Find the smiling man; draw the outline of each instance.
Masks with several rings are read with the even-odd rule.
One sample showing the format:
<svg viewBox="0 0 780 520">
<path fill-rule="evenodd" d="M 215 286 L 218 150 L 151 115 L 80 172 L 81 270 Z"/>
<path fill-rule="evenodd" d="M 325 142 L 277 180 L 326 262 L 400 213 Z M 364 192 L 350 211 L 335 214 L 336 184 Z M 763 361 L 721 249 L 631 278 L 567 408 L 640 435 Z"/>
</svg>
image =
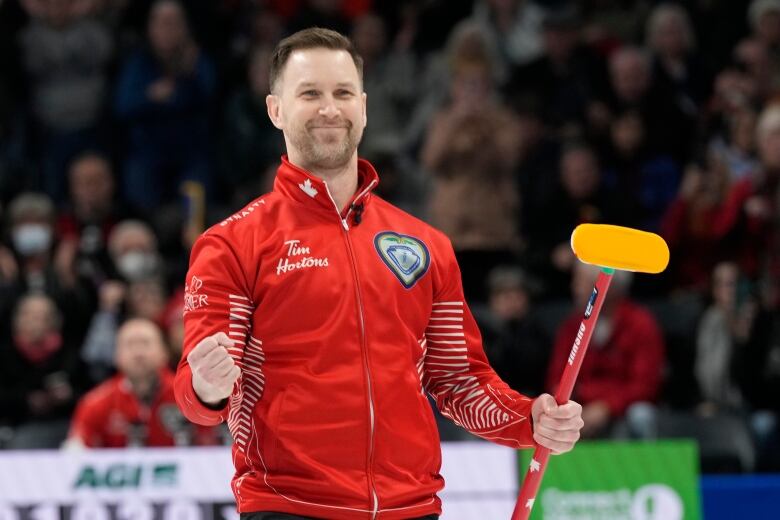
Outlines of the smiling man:
<svg viewBox="0 0 780 520">
<path fill-rule="evenodd" d="M 278 170 L 273 190 L 204 233 L 193 248 L 185 292 L 200 305 L 185 308 L 185 347 L 176 378 L 176 398 L 189 419 L 208 426 L 226 420 L 234 437 L 233 458 L 236 470 L 232 485 L 242 519 L 267 520 L 314 518 L 337 519 L 435 519 L 441 513 L 441 456 L 438 432 L 426 395 L 432 395 L 443 414 L 476 435 L 514 448 L 531 447 L 535 441 L 557 452 L 569 451 L 579 437 L 581 407 L 572 401 L 559 407 L 548 394 L 533 400 L 508 388 L 488 365 L 475 322 L 463 297 L 460 274 L 448 237 L 372 194 L 379 177 L 370 163 L 357 157 L 357 148 L 367 121 L 366 96 L 362 87 L 362 62 L 349 40 L 334 31 L 308 28 L 281 41 L 272 58 L 267 109 L 273 124 L 283 132 L 287 151 Z"/>
</svg>

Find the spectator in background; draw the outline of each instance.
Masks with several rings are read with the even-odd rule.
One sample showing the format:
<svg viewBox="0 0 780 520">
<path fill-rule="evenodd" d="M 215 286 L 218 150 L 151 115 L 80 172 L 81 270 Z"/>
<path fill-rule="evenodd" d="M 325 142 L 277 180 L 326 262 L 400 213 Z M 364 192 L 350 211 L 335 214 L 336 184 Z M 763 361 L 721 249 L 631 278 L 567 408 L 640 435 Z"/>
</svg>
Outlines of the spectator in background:
<svg viewBox="0 0 780 520">
<path fill-rule="evenodd" d="M 712 138 L 708 145 L 711 150 L 722 157 L 728 169 L 731 182 L 735 182 L 754 174 L 760 169 L 760 163 L 757 158 L 755 132 L 757 120 L 757 113 L 750 107 L 734 110 L 733 113 L 724 115 L 726 128 L 723 133 Z"/>
<path fill-rule="evenodd" d="M 23 193 L 15 198 L 9 206 L 6 221 L 11 248 L 0 247 L 0 315 L 7 318 L 9 310 L 21 295 L 30 291 L 39 291 L 49 294 L 65 312 L 66 333 L 75 340 L 81 337 L 89 321 L 89 317 L 94 309 L 94 294 L 92 288 L 76 271 L 76 245 L 72 242 L 57 243 L 54 230 L 55 208 L 48 196 L 38 193 Z"/>
<path fill-rule="evenodd" d="M 89 367 L 89 372 L 93 381 L 98 382 L 104 380 L 112 371 L 114 359 L 114 347 L 119 323 L 126 317 L 141 317 L 152 320 L 159 319 L 164 305 L 165 291 L 163 283 L 164 269 L 157 247 L 157 240 L 151 228 L 141 221 L 127 220 L 116 224 L 109 237 L 108 244 L 109 254 L 120 278 L 106 280 L 99 287 L 99 305 L 97 311 L 92 317 L 81 352 L 82 357 Z"/>
<path fill-rule="evenodd" d="M 748 20 L 752 34 L 764 47 L 768 51 L 772 65 L 771 67 L 774 86 L 778 86 L 778 82 L 780 82 L 780 1 L 776 0 L 753 0 L 750 5 L 747 12 Z"/>
<path fill-rule="evenodd" d="M 732 262 L 721 262 L 715 266 L 712 276 L 712 303 L 706 310 L 699 323 L 696 345 L 695 375 L 699 385 L 702 401 L 699 407 L 699 413 L 710 414 L 720 411 L 732 412 L 739 411 L 743 405 L 743 401 L 739 386 L 740 380 L 738 351 L 742 349 L 748 337 L 756 309 L 755 301 L 748 300 L 746 281 L 741 277 L 738 266 Z"/>
<path fill-rule="evenodd" d="M 709 152 L 704 165 L 693 163 L 687 167 L 677 195 L 668 208 L 661 223 L 660 233 L 667 242 L 670 249 L 670 263 L 665 275 L 675 292 L 686 292 L 705 295 L 710 283 L 710 275 L 716 263 L 726 258 L 728 249 L 713 228 L 713 223 L 719 221 L 730 186 L 728 169 L 721 156 L 715 152 Z"/>
<path fill-rule="evenodd" d="M 630 224 L 629 217 L 630 213 L 625 200 L 617 194 L 604 188 L 598 158 L 591 147 L 578 141 L 568 144 L 561 154 L 557 189 L 547 199 L 525 200 L 528 205 L 533 206 L 529 210 L 528 243 L 524 255 L 528 265 L 544 282 L 548 298 L 566 298 L 569 293 L 571 270 L 576 260 L 570 246 L 571 233 L 580 223 L 604 223 L 622 225 Z"/>
<path fill-rule="evenodd" d="M 527 64 L 513 69 L 504 93 L 508 100 L 529 103 L 540 108 L 540 112 L 544 115 L 546 125 L 553 130 L 562 138 L 582 138 L 587 114 L 594 97 L 601 94 L 605 89 L 606 78 L 603 60 L 581 41 L 580 22 L 573 8 L 569 7 L 549 12 L 544 18 L 542 35 L 544 47 L 543 55 Z"/>
<path fill-rule="evenodd" d="M 270 93 L 269 80 L 269 70 L 271 49 L 264 47 L 255 47 L 250 51 L 247 73 L 248 86 L 234 93 L 228 101 L 224 119 L 221 143 L 221 173 L 219 177 L 220 187 L 228 200 L 230 208 L 241 207 L 248 202 L 247 197 L 262 191 L 258 184 L 264 182 L 264 174 L 271 164 L 275 166 L 284 150 L 284 141 L 267 116 L 265 97 Z"/>
<path fill-rule="evenodd" d="M 371 123 L 367 125 L 361 144 L 361 155 L 372 161 L 380 154 L 392 154 L 400 152 L 402 131 L 409 117 L 413 101 L 417 94 L 415 61 L 409 47 L 411 42 L 402 38 L 389 43 L 386 24 L 377 14 L 369 13 L 355 19 L 351 37 L 357 50 L 363 58 L 363 80 L 364 90 L 367 94 L 367 113 L 371 114 Z"/>
<path fill-rule="evenodd" d="M 775 291 L 773 299 L 762 295 L 756 316 L 751 325 L 748 337 L 737 352 L 737 363 L 740 376 L 740 389 L 750 412 L 750 426 L 756 442 L 757 452 L 757 470 L 762 471 L 771 471 L 776 472 L 780 470 L 780 404 L 777 398 L 780 393 L 780 302 Z"/>
<path fill-rule="evenodd" d="M 649 16 L 646 28 L 646 44 L 653 56 L 653 68 L 652 75 L 655 88 L 660 90 L 661 95 L 673 98 L 682 112 L 694 118 L 698 109 L 709 95 L 710 79 L 696 53 L 695 37 L 689 16 L 684 8 L 675 4 L 663 3 L 654 7 Z"/>
<path fill-rule="evenodd" d="M 111 258 L 119 274 L 125 282 L 130 282 L 146 280 L 152 278 L 160 278 L 165 276 L 164 266 L 158 251 L 157 241 L 154 231 L 146 224 L 139 220 L 125 220 L 116 225 L 109 236 L 108 243 L 108 250 Z"/>
<path fill-rule="evenodd" d="M 498 65 L 504 75 L 511 66 L 522 66 L 540 57 L 543 52 L 542 27 L 545 14 L 544 10 L 534 0 L 479 0 L 474 3 L 474 10 L 470 20 L 482 26 L 494 41 L 494 46 L 498 52 Z"/>
<path fill-rule="evenodd" d="M 73 241 L 77 248 L 77 271 L 97 288 L 103 281 L 115 276 L 115 269 L 108 254 L 107 244 L 109 235 L 117 223 L 130 215 L 129 211 L 115 195 L 115 179 L 112 167 L 107 157 L 97 152 L 89 151 L 75 158 L 71 163 L 69 169 L 69 205 L 58 215 L 56 227 L 58 235 L 62 241 Z"/>
<path fill-rule="evenodd" d="M 540 290 L 538 283 L 527 275 L 521 268 L 509 266 L 498 266 L 489 272 L 487 279 L 488 291 L 488 305 L 476 306 L 473 311 L 481 332 L 486 353 L 491 364 L 503 381 L 524 394 L 532 396 L 539 395 L 545 391 L 545 378 L 550 351 L 549 346 L 550 340 L 544 332 L 533 312 L 534 299 Z"/>
<path fill-rule="evenodd" d="M 742 271 L 750 278 L 757 279 L 765 268 L 774 264 L 772 260 L 773 246 L 779 243 L 778 234 L 780 230 L 775 216 L 778 211 L 778 186 L 780 186 L 780 105 L 770 105 L 760 114 L 756 131 L 758 149 L 761 165 L 761 169 L 731 186 L 722 206 L 709 223 L 707 228 L 712 240 L 723 241 L 728 248 L 730 259 L 736 260 Z"/>
<path fill-rule="evenodd" d="M 643 49 L 628 46 L 615 51 L 609 58 L 609 89 L 606 93 L 606 97 L 596 98 L 590 107 L 589 116 L 590 131 L 598 136 L 608 135 L 612 120 L 615 115 L 633 111 L 641 116 L 646 130 L 648 151 L 654 154 L 663 154 L 671 156 L 679 165 L 686 163 L 695 135 L 695 114 L 688 110 L 684 110 L 675 98 L 655 87 L 652 72 L 652 64 L 649 56 Z"/>
<path fill-rule="evenodd" d="M 167 367 L 168 357 L 161 331 L 153 322 L 141 318 L 128 320 L 119 329 L 116 339 L 115 361 L 118 374 L 87 393 L 79 402 L 72 420 L 68 437 L 65 447 L 72 448 L 78 447 L 103 448 L 179 446 L 220 444 L 217 429 L 197 426 L 188 422 L 181 413 L 175 402 L 173 390 L 173 372 Z"/>
<path fill-rule="evenodd" d="M 634 418 L 630 415 L 644 415 L 640 410 L 650 403 L 655 403 L 660 393 L 664 363 L 664 340 L 660 329 L 653 316 L 648 310 L 629 299 L 628 294 L 633 274 L 625 271 L 616 271 L 602 305 L 602 309 L 583 362 L 573 397 L 583 404 L 583 437 L 598 437 L 608 435 L 617 421 L 626 418 L 631 429 Z M 598 271 L 596 267 L 577 262 L 571 288 L 576 311 L 558 328 L 547 375 L 547 389 L 555 391 L 582 319 L 582 313 L 591 296 Z"/>
<path fill-rule="evenodd" d="M 216 85 L 216 75 L 214 64 L 201 50 L 193 38 L 183 6 L 176 0 L 156 0 L 151 8 L 148 21 L 148 48 L 138 50 L 127 59 L 122 66 L 118 81 L 115 103 L 116 116 L 127 124 L 128 144 L 123 173 L 123 195 L 131 205 L 150 212 L 177 194 L 182 182 L 189 180 L 199 182 L 207 188 L 210 184 L 210 146 L 209 117 Z"/>
<path fill-rule="evenodd" d="M 636 225 L 643 230 L 657 232 L 662 218 L 667 208 L 677 194 L 681 175 L 680 169 L 675 161 L 667 154 L 652 151 L 648 143 L 648 138 L 644 120 L 638 112 L 630 110 L 614 116 L 610 125 L 609 140 L 604 151 L 604 183 L 607 188 L 627 198 L 631 204 Z"/>
<path fill-rule="evenodd" d="M 430 124 L 421 154 L 421 165 L 435 177 L 430 203 L 431 222 L 450 237 L 462 272 L 464 289 L 468 301 L 485 301 L 484 273 L 495 265 L 513 262 L 519 243 L 515 222 L 518 203 L 512 175 L 517 164 L 519 147 L 519 122 L 499 101 L 493 80 L 490 56 L 485 52 L 486 44 L 475 39 L 475 45 L 454 56 L 451 66 L 450 103 L 436 114 Z"/>
<path fill-rule="evenodd" d="M 11 425 L 15 431 L 8 448 L 56 448 L 65 437 L 70 414 L 77 399 L 84 387 L 83 371 L 78 358 L 78 350 L 67 342 L 62 330 L 63 318 L 53 299 L 43 293 L 28 293 L 18 301 L 11 320 L 11 327 L 3 330 L 0 348 L 0 379 L 3 383 L 0 387 L 0 422 Z"/>
<path fill-rule="evenodd" d="M 583 15 L 583 39 L 604 54 L 608 55 L 625 42 L 633 42 L 638 40 L 641 35 L 650 7 L 650 0 L 583 0 L 579 2 Z"/>
<path fill-rule="evenodd" d="M 85 2 L 73 0 L 26 0 L 22 3 L 32 19 L 20 35 L 20 45 L 24 67 L 31 90 L 30 103 L 37 127 L 38 143 L 38 154 L 41 158 L 43 175 L 41 188 L 56 202 L 62 201 L 66 194 L 65 172 L 67 163 L 76 154 L 99 143 L 98 128 L 101 122 L 108 86 L 107 69 L 113 53 L 113 42 L 108 28 L 97 19 L 90 17 L 84 9 Z"/>
</svg>

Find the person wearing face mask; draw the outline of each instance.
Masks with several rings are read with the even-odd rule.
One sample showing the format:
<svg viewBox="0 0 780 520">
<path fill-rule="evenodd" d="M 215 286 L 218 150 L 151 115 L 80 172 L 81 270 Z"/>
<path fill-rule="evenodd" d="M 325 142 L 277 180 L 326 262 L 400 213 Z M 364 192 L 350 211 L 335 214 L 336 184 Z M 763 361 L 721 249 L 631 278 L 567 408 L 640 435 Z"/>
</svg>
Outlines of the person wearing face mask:
<svg viewBox="0 0 780 520">
<path fill-rule="evenodd" d="M 643 409 L 658 398 L 661 387 L 665 355 L 664 337 L 656 320 L 648 310 L 634 302 L 627 296 L 632 279 L 632 272 L 617 271 L 606 295 L 598 322 L 594 330 L 587 356 L 584 360 L 573 395 L 583 406 L 582 416 L 585 423 L 582 433 L 583 437 L 602 437 L 611 434 L 611 427 L 624 418 L 628 420 L 630 429 L 635 418 L 638 423 Z M 575 312 L 558 328 L 547 375 L 548 390 L 554 390 L 567 359 L 582 319 L 582 311 L 591 295 L 599 268 L 576 262 L 571 285 Z"/>
<path fill-rule="evenodd" d="M 98 289 L 98 310 L 92 317 L 81 351 L 82 359 L 87 363 L 91 380 L 96 383 L 104 380 L 113 373 L 117 331 L 122 317 L 143 316 L 152 320 L 157 318 L 149 308 L 154 309 L 154 297 L 147 296 L 156 289 L 161 293 L 156 299 L 161 301 L 158 306 L 162 309 L 164 302 L 164 285 L 160 280 L 163 274 L 163 264 L 157 249 L 157 240 L 151 228 L 143 222 L 136 220 L 124 220 L 114 227 L 108 239 L 108 248 L 118 279 L 110 279 L 103 282 Z"/>
<path fill-rule="evenodd" d="M 57 241 L 54 229 L 55 209 L 51 200 L 41 193 L 27 192 L 19 195 L 11 201 L 7 215 L 7 234 L 9 247 L 0 246 L 0 316 L 7 316 L 11 308 L 21 295 L 29 291 L 41 291 L 51 295 L 67 312 L 66 321 L 69 331 L 76 334 L 85 330 L 94 305 L 94 295 L 88 283 L 79 276 L 75 268 L 76 246 L 72 241 Z"/>
<path fill-rule="evenodd" d="M 127 282 L 133 282 L 161 276 L 163 265 L 157 247 L 157 240 L 153 231 L 147 224 L 137 220 L 126 220 L 121 222 L 113 229 L 108 242 L 109 253 L 119 275 Z"/>
</svg>

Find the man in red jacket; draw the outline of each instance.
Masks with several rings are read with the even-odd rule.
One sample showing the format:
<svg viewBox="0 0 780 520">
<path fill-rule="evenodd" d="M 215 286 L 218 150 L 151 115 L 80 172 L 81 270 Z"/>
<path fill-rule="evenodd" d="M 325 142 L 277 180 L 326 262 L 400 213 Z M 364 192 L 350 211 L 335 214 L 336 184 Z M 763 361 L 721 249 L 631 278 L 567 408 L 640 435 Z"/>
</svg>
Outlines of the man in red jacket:
<svg viewBox="0 0 780 520">
<path fill-rule="evenodd" d="M 533 400 L 510 389 L 487 364 L 475 322 L 463 298 L 460 274 L 450 242 L 443 234 L 372 194 L 379 180 L 373 166 L 356 155 L 366 121 L 366 95 L 362 89 L 360 58 L 347 38 L 330 30 L 308 29 L 281 41 L 272 58 L 267 106 L 270 119 L 284 134 L 288 155 L 283 157 L 272 191 L 204 233 L 193 247 L 185 292 L 185 347 L 176 378 L 176 399 L 189 419 L 207 426 L 227 421 L 234 438 L 233 457 L 236 470 L 232 486 L 242 518 L 254 520 L 313 518 L 342 519 L 432 519 L 442 512 L 436 493 L 442 489 L 440 440 L 426 394 L 433 395 L 441 412 L 474 434 L 515 448 L 530 447 L 535 440 L 557 452 L 569 451 L 579 436 L 581 406 L 572 402 L 559 406 L 549 394 Z"/>
<path fill-rule="evenodd" d="M 115 358 L 118 374 L 87 393 L 78 403 L 72 422 L 66 446 L 70 448 L 81 446 L 103 448 L 137 447 L 141 446 L 160 447 L 179 445 L 211 445 L 219 443 L 218 429 L 190 424 L 182 415 L 176 405 L 173 394 L 174 373 L 166 366 L 168 358 L 161 330 L 152 322 L 145 319 L 131 319 L 121 326 L 117 334 Z"/>
<path fill-rule="evenodd" d="M 593 334 L 588 352 L 583 361 L 574 395 L 583 405 L 582 415 L 585 425 L 581 433 L 587 438 L 606 434 L 615 419 L 623 417 L 629 407 L 637 403 L 653 403 L 657 398 L 661 385 L 664 362 L 664 346 L 662 333 L 654 317 L 649 311 L 630 300 L 627 296 L 632 274 L 624 271 L 616 271 L 602 307 L 599 319 Z M 548 373 L 547 388 L 552 390 L 556 386 L 570 352 L 573 337 L 575 337 L 583 315 L 575 311 L 558 329 Z M 599 268 L 583 264 L 577 264 L 574 271 L 572 289 L 576 309 L 584 308 L 592 292 Z"/>
</svg>

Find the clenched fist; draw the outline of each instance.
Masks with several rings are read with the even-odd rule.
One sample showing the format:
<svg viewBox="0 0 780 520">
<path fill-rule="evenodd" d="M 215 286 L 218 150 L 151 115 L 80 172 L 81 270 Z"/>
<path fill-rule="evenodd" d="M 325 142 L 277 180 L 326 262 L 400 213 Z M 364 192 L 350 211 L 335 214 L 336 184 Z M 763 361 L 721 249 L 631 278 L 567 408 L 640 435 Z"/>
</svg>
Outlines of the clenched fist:
<svg viewBox="0 0 780 520">
<path fill-rule="evenodd" d="M 206 404 L 215 406 L 231 395 L 234 385 L 241 373 L 240 369 L 235 363 L 225 348 L 232 347 L 234 343 L 225 333 L 220 332 L 202 339 L 188 355 L 187 359 L 192 371 L 192 382 L 195 393 Z"/>
</svg>

